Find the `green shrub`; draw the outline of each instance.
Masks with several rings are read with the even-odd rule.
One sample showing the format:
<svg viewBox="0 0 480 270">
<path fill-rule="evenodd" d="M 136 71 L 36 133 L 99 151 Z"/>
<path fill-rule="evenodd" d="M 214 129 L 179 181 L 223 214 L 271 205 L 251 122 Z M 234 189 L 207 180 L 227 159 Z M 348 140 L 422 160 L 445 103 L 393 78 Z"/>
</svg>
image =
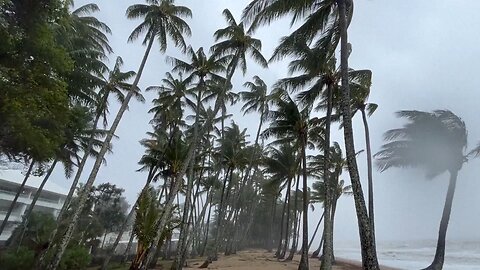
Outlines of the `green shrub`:
<svg viewBox="0 0 480 270">
<path fill-rule="evenodd" d="M 2 253 L 0 257 L 0 268 L 3 270 L 17 270 L 32 269 L 34 264 L 34 252 L 25 247 L 21 246 L 18 251 L 12 250 L 8 250 Z"/>
<path fill-rule="evenodd" d="M 65 252 L 63 256 L 58 269 L 62 270 L 77 269 L 86 269 L 88 265 L 89 265 L 91 261 L 91 257 L 88 251 L 85 247 L 75 246 L 71 247 L 69 247 Z"/>
</svg>

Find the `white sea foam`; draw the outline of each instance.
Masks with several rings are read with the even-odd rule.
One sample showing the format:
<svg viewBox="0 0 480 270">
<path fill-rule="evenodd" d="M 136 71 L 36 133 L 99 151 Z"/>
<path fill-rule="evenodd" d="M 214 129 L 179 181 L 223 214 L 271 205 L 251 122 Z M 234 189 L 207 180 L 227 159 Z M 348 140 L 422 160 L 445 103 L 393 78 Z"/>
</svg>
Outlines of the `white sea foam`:
<svg viewBox="0 0 480 270">
<path fill-rule="evenodd" d="M 436 243 L 435 241 L 413 241 L 409 242 L 386 242 L 377 244 L 378 259 L 382 265 L 394 267 L 402 269 L 421 269 L 429 265 L 434 256 Z M 480 241 L 448 241 L 446 247 L 446 253 L 444 267 L 445 270 L 480 270 Z M 355 260 L 360 260 L 361 258 L 359 247 L 350 245 L 347 243 L 342 243 L 336 245 L 335 252 L 337 257 Z"/>
</svg>

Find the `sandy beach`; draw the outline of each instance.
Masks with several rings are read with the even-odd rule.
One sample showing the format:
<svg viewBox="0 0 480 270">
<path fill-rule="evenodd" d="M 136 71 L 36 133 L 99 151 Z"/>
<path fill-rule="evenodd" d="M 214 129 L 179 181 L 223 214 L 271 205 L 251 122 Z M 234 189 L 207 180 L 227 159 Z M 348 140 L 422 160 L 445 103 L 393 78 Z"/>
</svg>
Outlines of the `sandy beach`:
<svg viewBox="0 0 480 270">
<path fill-rule="evenodd" d="M 273 254 L 263 250 L 248 250 L 239 252 L 235 255 L 227 256 L 219 256 L 219 260 L 212 263 L 207 269 L 218 269 L 241 270 L 297 270 L 300 259 L 300 255 L 296 255 L 293 260 L 294 261 L 286 262 L 280 261 L 273 257 Z M 362 270 L 360 262 L 351 261 L 337 258 L 337 262 L 333 269 L 338 270 Z M 197 269 L 203 262 L 203 260 L 198 259 L 188 260 L 188 267 L 183 269 Z M 310 269 L 319 269 L 320 265 L 320 261 L 317 259 L 310 259 L 309 262 Z M 394 268 L 382 267 L 382 270 L 395 270 Z"/>
</svg>

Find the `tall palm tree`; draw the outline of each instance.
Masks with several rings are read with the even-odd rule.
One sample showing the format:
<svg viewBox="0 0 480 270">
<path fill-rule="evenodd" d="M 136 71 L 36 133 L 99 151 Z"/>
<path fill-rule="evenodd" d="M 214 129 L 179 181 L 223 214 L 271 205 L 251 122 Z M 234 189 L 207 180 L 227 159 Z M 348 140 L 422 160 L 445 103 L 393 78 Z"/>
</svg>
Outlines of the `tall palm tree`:
<svg viewBox="0 0 480 270">
<path fill-rule="evenodd" d="M 313 107 L 318 98 L 324 97 L 321 104 L 325 104 L 326 112 L 325 120 L 322 124 L 325 128 L 325 137 L 321 146 L 324 151 L 324 156 L 328 163 L 330 144 L 330 130 L 331 124 L 334 92 L 337 88 L 338 82 L 338 75 L 335 69 L 335 65 L 336 59 L 324 48 L 319 46 L 310 48 L 304 39 L 294 38 L 290 37 L 285 37 L 283 42 L 277 47 L 271 60 L 279 60 L 288 55 L 296 57 L 289 65 L 289 73 L 292 75 L 297 72 L 301 72 L 301 74 L 291 77 L 282 79 L 277 82 L 277 87 L 283 87 L 291 91 L 296 91 L 307 88 L 298 94 L 298 98 L 301 103 L 308 107 Z M 324 225 L 325 244 L 323 262 L 327 265 L 329 264 L 333 255 L 333 227 L 331 218 L 333 195 L 333 190 L 327 184 L 326 195 L 326 199 L 324 202 L 324 214 L 325 220 Z M 329 172 L 325 166 L 323 174 L 327 180 L 331 179 L 328 175 Z"/>
<path fill-rule="evenodd" d="M 126 96 L 113 122 L 103 145 L 101 149 L 86 183 L 87 190 L 93 185 L 101 165 L 103 157 L 106 153 L 111 140 L 127 107 L 130 100 L 134 94 L 133 90 L 137 87 L 147 60 L 149 54 L 156 38 L 160 45 L 160 51 L 164 52 L 167 47 L 167 36 L 171 39 L 178 48 L 186 49 L 184 35 L 192 34 L 189 27 L 182 17 L 191 17 L 191 11 L 187 7 L 175 5 L 173 0 L 147 0 L 148 5 L 142 4 L 137 4 L 130 6 L 127 10 L 126 14 L 129 19 L 143 18 L 144 20 L 141 24 L 134 29 L 129 38 L 129 42 L 137 39 L 141 34 L 145 33 L 143 44 L 147 46 L 146 50 L 132 86 L 131 90 Z M 50 269 L 56 269 L 69 242 L 79 217 L 81 209 L 87 198 L 86 194 L 81 193 L 79 206 L 75 212 L 65 234 L 61 239 L 59 249 L 50 263 L 47 268 Z"/>
<path fill-rule="evenodd" d="M 362 116 L 362 120 L 364 127 L 366 148 L 367 160 L 368 193 L 368 213 L 372 229 L 373 237 L 375 242 L 375 233 L 374 202 L 373 172 L 372 156 L 370 138 L 370 134 L 367 117 L 372 115 L 379 105 L 367 102 L 370 92 L 372 73 L 370 70 L 349 70 L 349 83 L 351 91 L 352 113 L 354 115 L 356 110 L 360 111 Z"/>
<path fill-rule="evenodd" d="M 92 129 L 97 129 L 99 121 L 103 118 L 104 127 L 107 126 L 108 101 L 112 93 L 121 104 L 126 96 L 122 93 L 130 90 L 133 86 L 128 82 L 136 73 L 132 71 L 122 72 L 121 68 L 123 65 L 123 60 L 121 57 L 117 57 L 115 64 L 112 70 L 108 71 L 108 78 L 104 78 L 102 81 L 102 86 L 97 94 L 97 97 L 95 109 L 95 115 L 92 126 Z M 67 195 L 65 202 L 58 216 L 58 220 L 62 220 L 64 212 L 69 206 L 79 181 L 90 152 L 95 143 L 95 138 L 92 136 L 89 142 L 87 142 L 85 153 L 80 161 L 68 194 Z M 143 98 L 136 87 L 134 94 L 138 100 L 143 101 Z M 90 135 L 93 136 L 94 132 Z"/>
<path fill-rule="evenodd" d="M 340 180 L 341 175 L 347 164 L 346 158 L 343 155 L 342 150 L 337 142 L 335 142 L 330 146 L 328 160 L 325 156 L 321 154 L 314 156 L 312 156 L 309 165 L 311 171 L 311 175 L 322 180 L 314 183 L 312 187 L 313 188 L 312 197 L 315 201 L 320 201 L 324 202 L 330 199 L 331 208 L 331 212 L 328 213 L 330 216 L 332 239 L 332 244 L 330 248 L 332 249 L 332 261 L 334 261 L 333 246 L 333 229 L 337 203 L 340 196 L 346 194 L 350 195 L 351 185 L 345 186 L 343 180 Z M 313 255 L 317 256 L 321 246 L 314 253 Z M 328 194 L 326 190 L 331 190 L 333 194 Z M 326 238 L 324 231 L 323 238 Z M 328 174 L 324 173 L 328 170 Z M 326 216 L 324 220 L 328 220 Z"/>
<path fill-rule="evenodd" d="M 446 199 L 440 224 L 439 233 L 435 255 L 432 264 L 424 269 L 431 270 L 439 270 L 443 269 L 445 250 L 446 234 L 448 226 L 458 174 L 467 158 L 465 151 L 467 144 L 467 132 L 465 124 L 460 118 L 450 111 L 446 110 L 437 110 L 432 112 L 414 111 L 401 111 L 397 112 L 397 116 L 404 118 L 409 121 L 400 128 L 389 130 L 384 134 L 384 138 L 387 143 L 382 146 L 380 151 L 375 155 L 379 169 L 383 171 L 393 167 L 421 167 L 426 171 L 427 177 L 432 178 L 448 171 L 450 176 Z"/>
<path fill-rule="evenodd" d="M 340 68 L 341 72 L 342 98 L 341 102 L 344 136 L 347 160 L 348 167 L 353 190 L 359 228 L 362 251 L 362 263 L 364 268 L 369 269 L 379 269 L 374 235 L 366 207 L 360 180 L 358 168 L 355 156 L 355 151 L 352 122 L 351 119 L 350 96 L 350 91 L 348 71 L 348 58 L 351 51 L 347 38 L 347 29 L 353 13 L 353 0 L 337 0 L 339 15 L 339 25 L 341 41 L 341 60 Z"/>
<path fill-rule="evenodd" d="M 303 181 L 303 218 L 302 257 L 299 265 L 299 269 L 308 269 L 308 203 L 307 162 L 306 149 L 309 145 L 310 119 L 310 107 L 300 109 L 284 89 L 277 89 L 275 95 L 277 97 L 274 102 L 277 110 L 269 112 L 269 117 L 271 121 L 270 125 L 264 132 L 265 137 L 274 136 L 277 138 L 277 142 L 288 143 L 294 143 L 300 156 L 302 177 Z"/>
</svg>

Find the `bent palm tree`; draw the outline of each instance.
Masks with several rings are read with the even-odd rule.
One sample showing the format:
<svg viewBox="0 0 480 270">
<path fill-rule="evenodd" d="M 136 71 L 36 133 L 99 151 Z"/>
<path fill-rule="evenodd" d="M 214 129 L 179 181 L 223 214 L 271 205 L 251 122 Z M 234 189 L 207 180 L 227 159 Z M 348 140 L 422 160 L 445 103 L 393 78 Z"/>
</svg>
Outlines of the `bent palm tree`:
<svg viewBox="0 0 480 270">
<path fill-rule="evenodd" d="M 380 151 L 375 155 L 379 169 L 383 171 L 393 167 L 421 167 L 425 169 L 427 177 L 432 178 L 448 171 L 450 175 L 449 185 L 439 229 L 439 233 L 434 260 L 426 270 L 442 270 L 444 262 L 446 234 L 448 226 L 457 179 L 458 173 L 466 159 L 464 152 L 467 144 L 467 132 L 465 124 L 460 118 L 450 111 L 446 110 L 437 110 L 432 112 L 412 111 L 400 111 L 396 115 L 409 120 L 403 127 L 390 130 L 385 133 L 384 138 L 387 143 L 382 146 Z"/>
</svg>

